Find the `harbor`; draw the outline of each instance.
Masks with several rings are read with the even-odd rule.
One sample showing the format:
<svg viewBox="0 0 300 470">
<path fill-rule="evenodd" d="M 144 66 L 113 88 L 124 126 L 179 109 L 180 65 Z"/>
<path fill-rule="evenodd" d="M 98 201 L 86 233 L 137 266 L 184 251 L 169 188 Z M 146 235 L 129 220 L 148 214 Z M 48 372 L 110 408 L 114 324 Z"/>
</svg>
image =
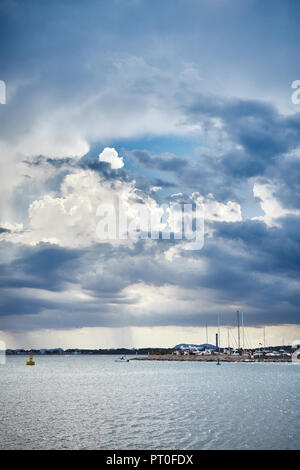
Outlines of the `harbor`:
<svg viewBox="0 0 300 470">
<path fill-rule="evenodd" d="M 130 360 L 166 361 L 207 362 L 240 362 L 261 362 L 292 362 L 292 356 L 280 356 L 282 355 L 274 356 L 263 356 L 255 358 L 248 355 L 244 355 L 238 356 L 222 354 L 210 355 L 188 355 L 166 354 L 150 354 L 146 356 L 136 356 Z"/>
</svg>

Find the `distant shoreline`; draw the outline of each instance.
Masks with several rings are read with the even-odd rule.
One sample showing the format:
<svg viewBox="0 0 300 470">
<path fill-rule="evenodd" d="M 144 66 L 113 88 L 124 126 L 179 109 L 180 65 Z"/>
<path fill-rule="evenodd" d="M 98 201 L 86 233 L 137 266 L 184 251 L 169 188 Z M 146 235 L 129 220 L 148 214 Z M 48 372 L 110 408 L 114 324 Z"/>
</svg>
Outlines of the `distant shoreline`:
<svg viewBox="0 0 300 470">
<path fill-rule="evenodd" d="M 292 362 L 291 357 L 283 357 L 249 358 L 249 356 L 243 356 L 217 355 L 179 355 L 170 354 L 162 355 L 153 355 L 155 354 L 142 357 L 137 356 L 129 360 L 143 360 L 170 361 L 174 361 L 197 362 L 217 362 L 219 358 L 220 362 L 223 362 L 272 362 Z"/>
</svg>

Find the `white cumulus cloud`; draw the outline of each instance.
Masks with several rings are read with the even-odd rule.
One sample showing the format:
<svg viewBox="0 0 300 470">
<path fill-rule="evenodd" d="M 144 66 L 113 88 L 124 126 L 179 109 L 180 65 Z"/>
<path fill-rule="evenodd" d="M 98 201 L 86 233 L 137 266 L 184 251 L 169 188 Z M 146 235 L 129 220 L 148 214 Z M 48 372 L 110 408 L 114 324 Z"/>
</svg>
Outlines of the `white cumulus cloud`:
<svg viewBox="0 0 300 470">
<path fill-rule="evenodd" d="M 123 158 L 118 156 L 118 152 L 113 148 L 106 147 L 99 155 L 99 160 L 105 162 L 110 163 L 112 169 L 118 169 L 123 167 L 124 165 Z"/>
</svg>

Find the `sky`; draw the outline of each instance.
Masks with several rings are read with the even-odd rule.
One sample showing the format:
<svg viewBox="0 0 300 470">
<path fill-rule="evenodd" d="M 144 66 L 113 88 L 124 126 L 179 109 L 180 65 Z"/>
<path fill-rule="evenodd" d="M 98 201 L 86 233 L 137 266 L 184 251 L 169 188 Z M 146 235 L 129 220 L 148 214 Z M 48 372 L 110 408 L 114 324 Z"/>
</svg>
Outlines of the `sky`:
<svg viewBox="0 0 300 470">
<path fill-rule="evenodd" d="M 300 337 L 300 244 L 300 105 L 292 99 L 294 81 L 299 79 L 300 6 L 298 0 L 128 0 L 78 1 L 2 0 L 0 7 L 0 78 L 6 87 L 6 104 L 0 104 L 0 338 L 11 348 L 73 347 L 90 348 L 139 347 L 169 347 L 182 343 L 206 343 L 206 324 L 212 344 L 220 324 L 221 346 L 237 345 L 236 310 L 244 313 L 245 345 L 254 347 L 263 341 L 264 326 L 267 344 L 288 344 Z M 127 239 L 99 237 L 99 206 L 114 205 L 120 200 L 128 221 L 135 227 L 139 218 L 138 206 L 157 211 L 162 206 L 190 204 L 203 209 L 203 244 L 194 250 L 186 239 L 140 237 Z M 160 219 L 153 228 L 158 231 L 165 227 Z"/>
</svg>

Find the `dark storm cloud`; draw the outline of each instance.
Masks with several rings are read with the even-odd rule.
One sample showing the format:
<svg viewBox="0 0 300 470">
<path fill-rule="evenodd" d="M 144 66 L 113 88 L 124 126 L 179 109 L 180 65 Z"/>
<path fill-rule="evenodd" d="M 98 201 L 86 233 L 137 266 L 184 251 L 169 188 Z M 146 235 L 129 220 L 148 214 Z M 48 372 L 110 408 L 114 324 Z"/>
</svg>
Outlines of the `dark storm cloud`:
<svg viewBox="0 0 300 470">
<path fill-rule="evenodd" d="M 237 193 L 237 188 L 241 183 L 255 177 L 267 177 L 278 179 L 282 184 L 278 196 L 294 208 L 299 204 L 300 158 L 285 158 L 285 155 L 297 150 L 300 145 L 300 113 L 290 116 L 282 115 L 272 104 L 259 101 L 238 99 L 232 100 L 224 100 L 216 96 L 202 97 L 195 97 L 195 103 L 185 109 L 188 121 L 194 124 L 201 124 L 206 130 L 216 132 L 216 139 L 220 139 L 219 143 L 210 152 L 200 146 L 197 151 L 196 157 L 190 158 L 184 158 L 170 154 L 155 155 L 145 150 L 134 150 L 127 153 L 144 167 L 169 173 L 176 176 L 176 184 L 178 188 L 187 187 L 192 191 L 199 191 L 205 195 L 212 193 L 220 200 L 230 200 L 242 201 Z M 214 129 L 211 119 L 219 118 L 222 123 L 222 129 Z M 230 145 L 230 150 L 222 150 Z"/>
<path fill-rule="evenodd" d="M 160 178 L 148 178 L 142 175 L 137 175 L 121 168 L 117 170 L 111 168 L 110 163 L 99 161 L 98 156 L 90 157 L 85 156 L 78 160 L 71 158 L 59 158 L 53 159 L 43 156 L 39 156 L 25 161 L 25 164 L 31 167 L 39 167 L 45 171 L 48 164 L 54 167 L 57 171 L 54 176 L 49 177 L 45 184 L 48 189 L 51 190 L 59 191 L 59 187 L 62 182 L 64 177 L 73 169 L 81 169 L 94 171 L 96 173 L 106 180 L 112 181 L 116 180 L 124 182 L 135 182 L 135 187 L 140 190 L 152 196 L 153 198 L 157 198 L 157 193 L 151 188 L 156 187 L 160 187 L 164 189 L 174 188 L 177 184 L 177 183 L 164 180 Z"/>
<path fill-rule="evenodd" d="M 159 178 L 158 178 L 151 180 L 151 186 L 161 187 L 164 188 L 169 189 L 167 188 L 172 188 L 176 186 L 176 183 L 163 180 Z"/>
<path fill-rule="evenodd" d="M 228 224 L 222 223 L 215 224 L 217 232 L 217 236 L 225 240 L 229 240 L 241 245 L 252 254 L 247 262 L 247 266 L 251 272 L 259 272 L 273 274 L 286 277 L 290 279 L 299 278 L 300 266 L 300 218 L 296 216 L 290 215 L 278 219 L 282 226 L 267 228 L 263 222 L 257 221 L 251 221 L 237 222 Z"/>
<path fill-rule="evenodd" d="M 51 301 L 31 298 L 27 298 L 20 294 L 21 293 L 12 295 L 8 292 L 4 292 L 5 296 L 0 304 L 0 316 L 4 316 L 7 317 L 13 315 L 15 316 L 31 314 L 35 315 L 40 314 L 43 309 L 53 307 L 53 303 Z"/>
<path fill-rule="evenodd" d="M 62 248 L 53 245 L 41 244 L 34 247 L 21 247 L 14 259 L 2 265 L 3 302 L 1 307 L 4 329 L 11 316 L 27 317 L 34 314 L 36 321 L 27 323 L 33 328 L 51 327 L 107 326 L 202 325 L 204 321 L 210 324 L 217 320 L 218 306 L 223 304 L 223 315 L 230 320 L 233 312 L 226 305 L 239 304 L 247 311 L 248 325 L 259 326 L 263 324 L 295 323 L 299 321 L 300 297 L 297 284 L 300 268 L 299 217 L 287 216 L 279 220 L 279 227 L 267 227 L 263 221 L 249 220 L 232 223 L 221 222 L 212 224 L 215 231 L 213 239 L 208 238 L 201 252 L 184 252 L 171 265 L 164 257 L 165 250 L 174 245 L 174 241 L 157 241 L 148 246 L 142 241 L 131 247 L 113 247 L 105 243 L 83 250 Z M 149 152 L 136 150 L 129 153 L 146 168 L 162 171 L 175 177 L 177 190 L 188 187 L 190 191 L 198 190 L 204 195 L 211 192 L 220 200 L 239 200 L 235 190 L 240 181 L 259 176 L 262 181 L 278 182 L 277 197 L 290 207 L 299 208 L 299 158 L 285 154 L 295 151 L 299 145 L 299 114 L 291 118 L 280 115 L 271 105 L 250 101 L 218 102 L 204 101 L 190 109 L 190 118 L 196 123 L 197 116 L 206 122 L 211 117 L 220 117 L 233 150 L 215 155 L 200 148 L 196 159 L 181 158 L 170 154 L 153 155 Z M 161 311 L 159 306 L 146 314 L 133 315 L 128 308 L 139 303 L 139 298 L 126 296 L 126 289 L 132 285 L 141 283 L 154 287 L 171 286 L 191 290 L 199 299 L 199 312 L 194 313 L 187 308 L 185 312 L 174 310 L 172 314 Z M 169 189 L 171 183 L 131 174 L 123 169 L 112 171 L 110 164 L 88 157 L 77 160 L 38 157 L 28 162 L 29 166 L 51 165 L 58 170 L 53 180 L 56 187 L 63 176 L 74 169 L 88 169 L 101 175 L 105 180 L 136 181 L 136 187 L 150 194 L 152 184 Z M 90 297 L 81 303 L 68 298 L 40 298 L 37 291 L 67 293 L 67 286 L 75 286 Z M 206 295 L 210 291 L 216 305 L 208 311 L 201 304 L 201 297 Z M 192 268 L 187 264 L 190 258 L 199 259 L 199 265 Z M 189 196 L 183 192 L 180 202 L 189 202 Z M 205 270 L 199 268 L 204 260 Z"/>
<path fill-rule="evenodd" d="M 189 110 L 193 120 L 212 118 L 221 118 L 224 124 L 224 128 L 233 144 L 241 146 L 222 156 L 220 172 L 228 173 L 233 177 L 246 178 L 263 175 L 267 167 L 276 164 L 279 158 L 285 154 L 297 148 L 300 144 L 300 112 L 292 116 L 283 116 L 272 104 L 251 100 L 228 100 L 220 101 L 213 99 L 201 98 L 198 103 L 193 105 Z"/>
<path fill-rule="evenodd" d="M 80 250 L 65 249 L 57 246 L 44 243 L 41 243 L 34 247 L 28 247 L 24 246 L 18 249 L 16 257 L 10 263 L 1 263 L 1 284 L 3 288 L 19 288 L 24 287 L 36 289 L 45 289 L 51 291 L 58 291 L 62 290 L 65 283 L 72 280 L 73 282 L 76 280 L 73 275 L 74 263 L 79 259 L 82 254 Z"/>
<path fill-rule="evenodd" d="M 275 182 L 274 195 L 282 202 L 283 206 L 292 209 L 300 209 L 300 154 L 298 149 L 298 156 L 288 156 L 279 160 L 277 165 L 269 168 L 266 173 L 266 177 Z"/>
<path fill-rule="evenodd" d="M 187 165 L 187 161 L 184 159 L 171 154 L 163 154 L 159 156 L 153 156 L 150 152 L 143 150 L 134 150 L 128 153 L 128 155 L 133 156 L 138 162 L 147 167 L 163 171 L 179 172 Z"/>
<path fill-rule="evenodd" d="M 53 245 L 42 243 L 34 247 L 19 246 L 17 250 L 7 242 L 6 249 L 12 248 L 14 252 L 13 259 L 1 265 L 1 300 L 0 304 L 1 328 L 5 328 L 10 323 L 9 329 L 15 330 L 22 329 L 55 327 L 60 328 L 81 326 L 82 322 L 86 325 L 113 324 L 118 321 L 118 316 L 114 312 L 112 306 L 129 304 L 133 301 L 121 294 L 122 289 L 128 285 L 129 280 L 123 280 L 109 273 L 101 275 L 93 274 L 93 269 L 100 263 L 104 263 L 112 255 L 110 247 L 104 244 L 94 249 L 76 250 L 63 248 Z M 91 298 L 84 301 L 76 300 L 71 296 L 67 294 L 68 286 L 86 288 L 86 292 L 92 294 Z M 27 322 L 19 319 L 12 322 L 8 319 L 22 316 L 26 317 L 34 315 L 36 319 Z M 111 312 L 110 321 L 106 318 L 105 314 Z M 57 293 L 61 296 L 52 295 Z M 79 316 L 84 314 L 84 318 Z"/>
<path fill-rule="evenodd" d="M 49 164 L 57 169 L 59 169 L 66 166 L 76 166 L 76 160 L 74 160 L 74 158 L 67 157 L 63 158 L 52 158 L 46 157 L 42 155 L 40 155 L 33 158 L 24 160 L 25 164 L 31 167 L 35 167 L 44 166 L 45 164 Z"/>
<path fill-rule="evenodd" d="M 112 169 L 110 164 L 107 162 L 100 161 L 97 156 L 93 158 L 89 157 L 89 158 L 84 157 L 79 160 L 78 166 L 83 169 L 89 169 L 105 177 L 105 179 L 110 180 L 118 179 L 122 181 L 130 181 L 130 178 L 126 171 L 122 168 L 118 169 Z"/>
<path fill-rule="evenodd" d="M 258 326 L 264 324 L 297 323 L 299 319 L 300 296 L 297 283 L 300 267 L 299 235 L 300 219 L 292 215 L 281 219 L 281 226 L 268 228 L 262 221 L 249 221 L 230 223 L 214 223 L 215 239 L 207 239 L 203 251 L 186 253 L 171 264 L 164 257 L 164 251 L 172 245 L 172 241 L 158 241 L 148 246 L 141 241 L 131 248 L 127 246 L 115 247 L 105 244 L 83 250 L 71 250 L 45 245 L 23 250 L 6 268 L 5 301 L 2 307 L 2 314 L 6 319 L 3 324 L 9 323 L 8 316 L 15 315 L 41 314 L 32 328 L 48 327 L 56 322 L 56 327 L 101 326 L 148 326 L 161 325 L 202 326 L 204 321 L 215 325 L 219 306 L 223 305 L 221 314 L 225 322 L 232 322 L 234 317 L 230 305 L 239 303 L 247 313 L 247 325 Z M 138 303 L 138 298 L 126 296 L 124 289 L 138 283 L 159 287 L 164 285 L 187 289 L 199 298 L 199 312 L 177 310 L 176 305 L 171 313 L 163 313 L 158 306 L 145 316 L 141 310 L 136 316 L 127 308 Z M 69 298 L 38 300 L 33 289 L 64 292 L 67 282 L 77 285 L 91 297 L 84 302 L 76 302 Z M 216 306 L 208 311 L 201 304 L 202 295 L 206 299 L 207 292 L 211 292 Z M 32 287 L 24 296 L 21 291 L 16 295 L 13 288 Z M 195 262 L 191 267 L 183 258 L 199 260 L 199 265 Z M 205 262 L 205 269 L 201 268 L 201 262 Z"/>
</svg>

